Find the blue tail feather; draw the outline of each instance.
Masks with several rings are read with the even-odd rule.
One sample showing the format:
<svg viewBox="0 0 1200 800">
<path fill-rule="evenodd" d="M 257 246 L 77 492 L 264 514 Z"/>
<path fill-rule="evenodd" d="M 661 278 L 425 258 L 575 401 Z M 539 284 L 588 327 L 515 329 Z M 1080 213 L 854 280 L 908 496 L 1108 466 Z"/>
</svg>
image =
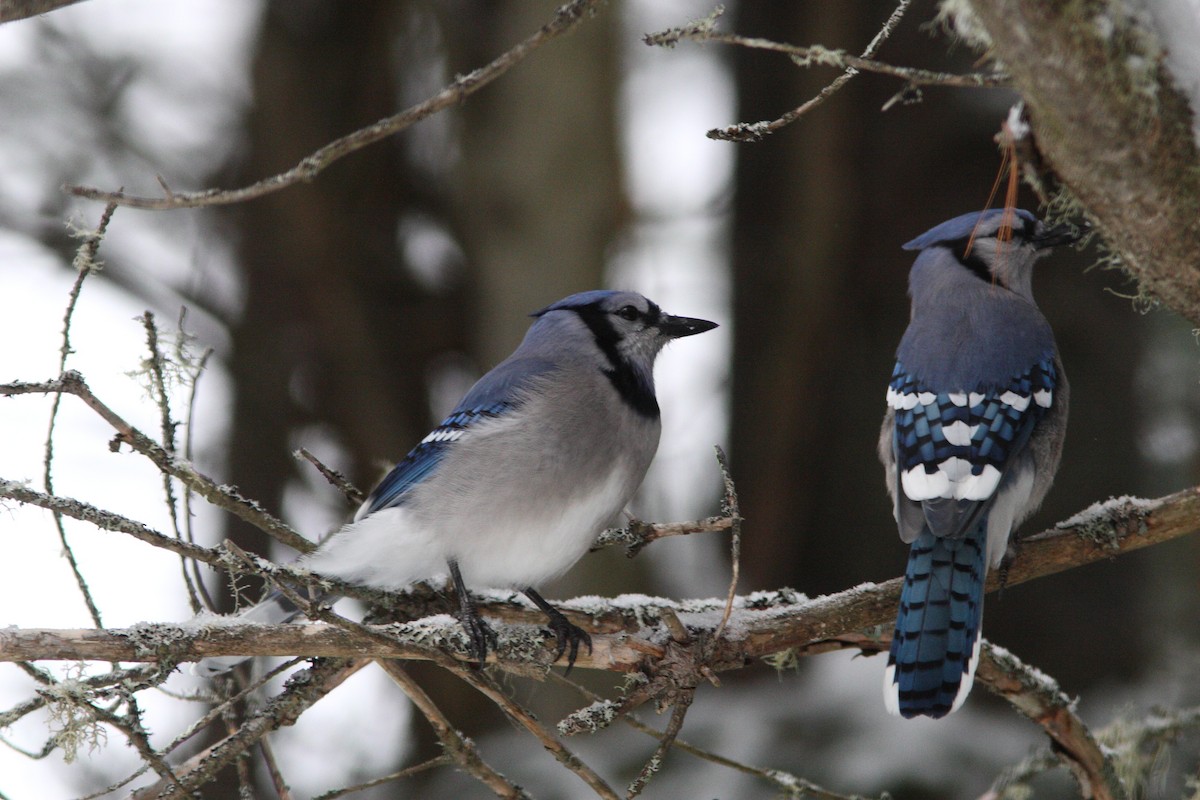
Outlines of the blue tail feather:
<svg viewBox="0 0 1200 800">
<path fill-rule="evenodd" d="M 907 718 L 922 715 L 939 718 L 954 710 L 965 695 L 973 678 L 975 651 L 981 620 L 986 572 L 986 518 L 963 538 L 936 537 L 926 528 L 912 544 L 889 659 L 887 692 L 895 694 L 897 712 Z"/>
</svg>

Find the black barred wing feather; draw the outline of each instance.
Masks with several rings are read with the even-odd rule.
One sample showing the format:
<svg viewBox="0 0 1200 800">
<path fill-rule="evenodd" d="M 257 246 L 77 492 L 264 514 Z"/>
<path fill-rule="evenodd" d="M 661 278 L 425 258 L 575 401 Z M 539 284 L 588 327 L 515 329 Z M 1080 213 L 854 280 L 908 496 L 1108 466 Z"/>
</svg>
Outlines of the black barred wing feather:
<svg viewBox="0 0 1200 800">
<path fill-rule="evenodd" d="M 1052 356 L 1048 354 L 1023 373 L 997 385 L 977 385 L 973 390 L 937 391 L 923 384 L 897 361 L 887 392 L 887 401 L 895 413 L 893 448 L 896 463 L 898 496 L 922 505 L 924 522 L 936 536 L 959 537 L 972 528 L 994 499 L 997 488 L 1016 455 L 1024 448 L 1034 427 L 1052 404 L 1058 376 Z M 901 531 L 905 541 L 913 541 L 921 531 Z"/>
</svg>

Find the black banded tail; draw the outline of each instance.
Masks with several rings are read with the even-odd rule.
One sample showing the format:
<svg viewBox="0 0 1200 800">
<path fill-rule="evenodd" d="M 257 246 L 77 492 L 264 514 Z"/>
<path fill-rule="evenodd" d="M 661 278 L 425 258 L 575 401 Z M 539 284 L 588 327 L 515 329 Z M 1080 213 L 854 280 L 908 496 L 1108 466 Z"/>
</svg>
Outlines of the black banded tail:
<svg viewBox="0 0 1200 800">
<path fill-rule="evenodd" d="M 912 544 L 885 676 L 885 698 L 889 712 L 908 718 L 923 715 L 938 719 L 957 709 L 965 699 L 971 687 L 977 662 L 986 570 L 986 517 L 963 538 L 936 537 L 926 528 Z"/>
</svg>

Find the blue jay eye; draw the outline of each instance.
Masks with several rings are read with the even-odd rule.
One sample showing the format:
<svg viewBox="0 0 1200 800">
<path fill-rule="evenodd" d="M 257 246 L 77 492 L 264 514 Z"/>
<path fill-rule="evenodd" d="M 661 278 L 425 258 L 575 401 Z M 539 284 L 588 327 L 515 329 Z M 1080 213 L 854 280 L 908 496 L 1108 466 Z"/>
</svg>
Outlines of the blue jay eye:
<svg viewBox="0 0 1200 800">
<path fill-rule="evenodd" d="M 633 305 L 628 305 L 623 307 L 616 312 L 618 316 L 628 321 L 634 321 L 640 316 L 638 311 Z"/>
</svg>

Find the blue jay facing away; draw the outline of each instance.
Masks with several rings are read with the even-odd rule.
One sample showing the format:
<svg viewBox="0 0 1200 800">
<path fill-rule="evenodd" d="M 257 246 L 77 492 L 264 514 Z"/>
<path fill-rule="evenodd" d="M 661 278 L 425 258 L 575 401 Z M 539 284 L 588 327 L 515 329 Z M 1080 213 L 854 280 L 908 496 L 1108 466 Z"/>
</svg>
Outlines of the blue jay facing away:
<svg viewBox="0 0 1200 800">
<path fill-rule="evenodd" d="M 1011 531 L 1039 506 L 1050 487 L 1060 459 L 1067 420 L 1068 387 L 1051 328 L 1033 300 L 1031 285 L 1033 264 L 1051 247 L 1080 238 L 1067 226 L 1049 228 L 1025 210 L 992 209 L 963 215 L 942 223 L 903 246 L 920 252 L 910 272 L 911 319 L 898 348 L 879 445 L 901 539 L 911 547 L 885 678 L 885 699 L 889 712 L 909 718 L 923 714 L 937 719 L 959 708 L 971 688 L 980 650 L 979 634 L 987 570 L 1004 560 Z"/>
<path fill-rule="evenodd" d="M 710 321 L 664 314 L 656 304 L 637 293 L 599 290 L 573 294 L 531 315 L 536 318 L 516 352 L 483 376 L 468 392 L 456 408 L 378 484 L 350 522 L 297 564 L 320 574 L 385 590 L 402 589 L 420 580 L 453 580 L 472 656 L 482 662 L 494 637 L 469 595 L 469 588 L 517 588 L 547 615 L 557 643 L 556 661 L 569 646 L 568 668 L 573 665 L 581 642 L 591 649 L 590 638 L 532 588 L 563 573 L 585 554 L 599 532 L 619 515 L 641 483 L 657 449 L 661 425 L 653 378 L 655 357 L 668 341 L 716 328 Z M 278 593 L 242 613 L 243 620 L 272 624 L 296 617 L 299 611 Z M 197 664 L 198 674 L 220 674 L 246 658 L 215 657 Z"/>
</svg>

